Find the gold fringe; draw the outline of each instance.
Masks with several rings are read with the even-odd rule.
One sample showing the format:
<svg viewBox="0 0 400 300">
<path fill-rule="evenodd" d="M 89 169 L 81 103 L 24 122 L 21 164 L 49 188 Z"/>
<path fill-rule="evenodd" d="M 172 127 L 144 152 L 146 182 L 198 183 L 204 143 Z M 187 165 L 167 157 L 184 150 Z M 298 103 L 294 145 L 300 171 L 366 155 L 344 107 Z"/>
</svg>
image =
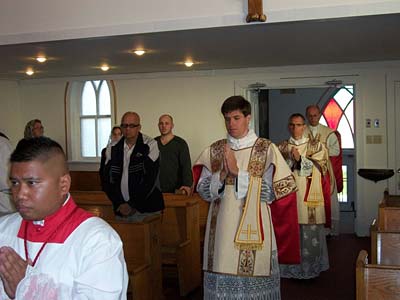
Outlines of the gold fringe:
<svg viewBox="0 0 400 300">
<path fill-rule="evenodd" d="M 235 242 L 235 248 L 239 250 L 246 250 L 250 251 L 254 250 L 259 251 L 263 249 L 263 244 L 249 244 L 239 243 Z"/>
</svg>

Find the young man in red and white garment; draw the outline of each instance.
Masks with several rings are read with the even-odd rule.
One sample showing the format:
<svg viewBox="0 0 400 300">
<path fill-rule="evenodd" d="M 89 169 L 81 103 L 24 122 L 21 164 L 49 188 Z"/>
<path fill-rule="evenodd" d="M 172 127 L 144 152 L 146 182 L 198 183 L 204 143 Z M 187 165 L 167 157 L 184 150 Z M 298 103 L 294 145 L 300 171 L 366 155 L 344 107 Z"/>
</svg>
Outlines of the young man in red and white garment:
<svg viewBox="0 0 400 300">
<path fill-rule="evenodd" d="M 340 207 L 337 194 L 343 190 L 342 158 L 341 140 L 339 132 L 332 130 L 333 129 L 318 123 L 322 115 L 319 106 L 315 105 L 311 105 L 306 108 L 306 117 L 308 121 L 308 125 L 305 130 L 304 135 L 315 140 L 317 142 L 321 142 L 327 149 L 329 154 L 328 169 L 328 173 L 330 178 L 331 192 L 331 220 L 326 221 L 331 223 L 327 231 L 327 234 L 336 236 L 339 235 L 340 211 Z"/>
<path fill-rule="evenodd" d="M 289 166 L 293 172 L 298 189 L 297 194 L 297 199 L 298 219 L 300 226 L 300 236 L 301 264 L 280 264 L 280 269 L 281 277 L 285 278 L 308 279 L 318 277 L 321 272 L 329 269 L 329 260 L 325 233 L 326 211 L 329 216 L 330 204 L 330 184 L 327 172 L 327 164 L 329 160 L 328 153 L 326 149 L 321 142 L 316 142 L 303 135 L 306 126 L 304 116 L 296 112 L 289 117 L 288 128 L 291 135 L 289 139 L 277 145 Z"/>
<path fill-rule="evenodd" d="M 225 100 L 221 108 L 227 131 L 227 139 L 219 140 L 204 150 L 195 164 L 194 169 L 195 180 L 201 174 L 196 189 L 204 200 L 211 201 L 208 216 L 204 248 L 204 299 L 263 299 L 280 300 L 280 281 L 278 259 L 278 250 L 289 250 L 286 258 L 293 261 L 299 261 L 299 233 L 295 195 L 296 187 L 294 179 L 287 165 L 276 146 L 267 139 L 259 138 L 249 127 L 251 116 L 251 107 L 249 102 L 240 96 L 232 96 Z M 276 219 L 285 225 L 273 224 L 274 211 L 278 212 Z M 283 239 L 278 239 L 278 235 L 283 235 Z"/>
<path fill-rule="evenodd" d="M 0 299 L 44 299 L 48 300 L 59 299 L 126 299 L 128 276 L 121 241 L 117 233 L 104 221 L 77 207 L 69 193 L 71 179 L 67 167 L 65 155 L 60 145 L 49 138 L 39 137 L 20 141 L 11 156 L 10 176 L 12 196 L 18 212 L 0 218 Z"/>
</svg>

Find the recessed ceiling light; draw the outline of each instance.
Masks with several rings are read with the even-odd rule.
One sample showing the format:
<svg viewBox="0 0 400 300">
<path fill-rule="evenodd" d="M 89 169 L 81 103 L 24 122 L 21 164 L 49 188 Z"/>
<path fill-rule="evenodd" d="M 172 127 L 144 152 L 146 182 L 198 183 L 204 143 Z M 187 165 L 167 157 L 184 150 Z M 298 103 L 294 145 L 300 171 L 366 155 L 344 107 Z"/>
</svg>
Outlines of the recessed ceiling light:
<svg viewBox="0 0 400 300">
<path fill-rule="evenodd" d="M 43 63 L 48 60 L 47 59 L 45 56 L 39 56 L 35 58 L 37 59 L 36 60 L 41 63 Z"/>
<path fill-rule="evenodd" d="M 143 56 L 141 55 L 145 54 L 145 50 L 135 50 L 134 53 L 139 56 Z"/>
<path fill-rule="evenodd" d="M 101 68 L 101 70 L 105 72 L 109 70 L 110 68 L 107 64 L 103 64 L 100 68 Z"/>
<path fill-rule="evenodd" d="M 32 68 L 28 68 L 25 73 L 29 76 L 30 76 L 34 74 L 34 70 Z"/>
<path fill-rule="evenodd" d="M 192 67 L 194 63 L 191 61 L 187 61 L 183 63 L 186 65 L 184 66 L 188 67 Z"/>
</svg>

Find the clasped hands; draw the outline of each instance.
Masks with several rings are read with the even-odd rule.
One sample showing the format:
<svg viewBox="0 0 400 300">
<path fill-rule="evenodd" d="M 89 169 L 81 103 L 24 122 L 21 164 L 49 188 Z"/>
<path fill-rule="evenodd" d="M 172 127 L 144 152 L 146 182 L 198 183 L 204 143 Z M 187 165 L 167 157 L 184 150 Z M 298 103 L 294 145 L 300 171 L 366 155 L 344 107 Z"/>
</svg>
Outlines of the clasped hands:
<svg viewBox="0 0 400 300">
<path fill-rule="evenodd" d="M 14 299 L 15 297 L 17 287 L 20 282 L 25 276 L 26 270 L 28 265 L 33 265 L 30 259 L 27 261 L 22 258 L 10 247 L 5 246 L 0 248 L 0 277 L 2 281 L 4 289 L 6 293 L 10 299 Z"/>
<path fill-rule="evenodd" d="M 124 203 L 120 205 L 117 210 L 118 211 L 122 214 L 121 215 L 125 217 L 133 215 L 136 211 L 136 209 L 132 208 L 128 203 Z"/>
<path fill-rule="evenodd" d="M 296 147 L 293 147 L 291 150 L 291 155 L 296 162 L 299 162 L 301 157 L 300 153 Z"/>
<path fill-rule="evenodd" d="M 237 177 L 239 172 L 239 169 L 237 165 L 237 161 L 233 151 L 229 146 L 227 143 L 224 148 L 224 153 L 223 166 L 221 171 L 220 172 L 220 181 L 223 182 L 229 174 L 232 177 Z"/>
</svg>

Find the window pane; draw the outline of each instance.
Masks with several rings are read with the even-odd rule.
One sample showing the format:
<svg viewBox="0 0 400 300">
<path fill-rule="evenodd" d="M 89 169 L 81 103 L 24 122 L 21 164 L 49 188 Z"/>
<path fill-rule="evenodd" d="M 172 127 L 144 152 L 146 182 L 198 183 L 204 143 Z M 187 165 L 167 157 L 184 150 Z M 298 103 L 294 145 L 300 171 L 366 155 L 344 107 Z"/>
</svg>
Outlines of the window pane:
<svg viewBox="0 0 400 300">
<path fill-rule="evenodd" d="M 347 191 L 348 182 L 347 175 L 347 167 L 346 165 L 342 165 L 343 181 L 343 191 L 340 193 L 338 193 L 338 198 L 339 202 L 343 203 L 347 203 L 348 202 Z"/>
<path fill-rule="evenodd" d="M 96 145 L 95 123 L 95 118 L 90 118 L 92 119 L 81 119 L 81 153 L 82 157 L 96 157 L 96 149 L 95 145 Z"/>
<path fill-rule="evenodd" d="M 334 130 L 337 130 L 338 126 L 338 124 L 342 116 L 343 112 L 337 103 L 334 99 L 330 99 L 329 103 L 328 104 L 325 108 L 323 114 L 324 117 L 327 122 L 329 127 Z"/>
<path fill-rule="evenodd" d="M 101 155 L 101 151 L 107 144 L 110 136 L 111 130 L 111 118 L 102 118 L 98 119 L 98 145 L 97 152 L 99 157 Z"/>
<path fill-rule="evenodd" d="M 349 126 L 347 122 L 346 118 L 342 118 L 339 124 L 338 129 L 341 135 L 342 147 L 344 149 L 354 149 L 354 145 L 353 136 Z"/>
<path fill-rule="evenodd" d="M 82 116 L 92 115 L 96 115 L 96 96 L 95 91 L 91 82 L 87 81 L 84 86 L 82 94 L 81 111 Z"/>
<path fill-rule="evenodd" d="M 98 89 L 99 85 L 101 82 L 100 80 L 96 80 L 98 81 L 93 81 L 94 86 L 95 84 L 96 89 Z"/>
<path fill-rule="evenodd" d="M 101 86 L 99 96 L 99 114 L 102 115 L 111 115 L 111 105 L 110 92 L 108 86 L 109 85 L 105 82 L 103 82 L 103 83 Z"/>
<path fill-rule="evenodd" d="M 319 123 L 323 125 L 328 127 L 325 117 L 322 115 L 319 121 Z"/>
<path fill-rule="evenodd" d="M 348 106 L 346 110 L 345 109 L 345 114 L 347 118 L 351 128 L 352 133 L 354 133 L 354 101 L 352 101 Z"/>
<path fill-rule="evenodd" d="M 353 96 L 347 89 L 343 88 L 341 88 L 336 94 L 334 97 L 342 109 L 343 110 L 345 110 L 347 105 L 351 100 L 353 97 Z"/>
</svg>

